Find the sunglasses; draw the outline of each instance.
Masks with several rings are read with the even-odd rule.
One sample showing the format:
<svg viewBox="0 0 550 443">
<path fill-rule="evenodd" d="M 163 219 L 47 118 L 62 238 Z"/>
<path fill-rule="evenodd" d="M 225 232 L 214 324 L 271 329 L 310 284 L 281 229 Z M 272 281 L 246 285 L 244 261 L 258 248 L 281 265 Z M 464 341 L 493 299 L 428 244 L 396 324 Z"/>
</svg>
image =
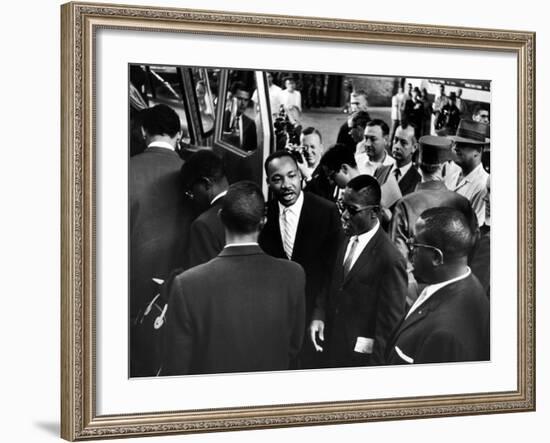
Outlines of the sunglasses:
<svg viewBox="0 0 550 443">
<path fill-rule="evenodd" d="M 357 208 L 357 207 L 347 205 L 341 201 L 337 201 L 336 203 L 339 211 L 342 215 L 343 214 L 347 211 L 351 218 L 359 213 L 369 209 L 379 208 L 379 205 L 369 205 L 362 207 Z"/>
</svg>

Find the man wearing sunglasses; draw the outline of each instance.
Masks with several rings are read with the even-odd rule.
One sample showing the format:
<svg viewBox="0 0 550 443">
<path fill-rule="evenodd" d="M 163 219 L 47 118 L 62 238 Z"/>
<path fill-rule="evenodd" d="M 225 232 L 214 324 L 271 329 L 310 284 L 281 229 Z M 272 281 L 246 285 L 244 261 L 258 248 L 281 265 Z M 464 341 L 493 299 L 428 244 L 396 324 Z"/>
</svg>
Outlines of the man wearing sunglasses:
<svg viewBox="0 0 550 443">
<path fill-rule="evenodd" d="M 489 302 L 481 285 L 468 266 L 468 257 L 475 240 L 475 235 L 469 222 L 461 212 L 453 208 L 431 208 L 422 213 L 415 226 L 415 236 L 408 243 L 416 280 L 427 285 L 408 312 L 395 332 L 387 351 L 387 362 L 391 364 L 456 362 L 488 360 L 490 356 L 489 331 Z"/>
<path fill-rule="evenodd" d="M 375 178 L 367 175 L 360 175 L 349 181 L 338 205 L 341 213 L 341 222 L 344 230 L 348 237 L 340 246 L 334 266 L 328 292 L 325 297 L 318 297 L 317 304 L 310 327 L 310 337 L 317 351 L 326 353 L 329 366 L 334 367 L 377 365 L 383 363 L 385 348 L 391 332 L 395 328 L 405 312 L 405 298 L 407 287 L 407 277 L 405 260 L 381 228 L 379 220 L 381 193 L 380 186 Z"/>
</svg>

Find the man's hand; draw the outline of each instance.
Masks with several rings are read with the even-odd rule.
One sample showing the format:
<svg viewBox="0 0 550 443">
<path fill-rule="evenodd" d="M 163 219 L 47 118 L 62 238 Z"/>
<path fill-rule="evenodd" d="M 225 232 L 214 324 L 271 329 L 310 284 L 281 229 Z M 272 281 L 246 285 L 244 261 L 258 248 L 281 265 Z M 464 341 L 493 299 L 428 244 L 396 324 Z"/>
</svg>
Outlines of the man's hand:
<svg viewBox="0 0 550 443">
<path fill-rule="evenodd" d="M 317 333 L 320 342 L 324 342 L 324 329 L 325 325 L 323 320 L 313 320 L 310 325 L 310 336 L 315 348 L 317 352 L 322 352 L 324 348 L 317 343 Z"/>
</svg>

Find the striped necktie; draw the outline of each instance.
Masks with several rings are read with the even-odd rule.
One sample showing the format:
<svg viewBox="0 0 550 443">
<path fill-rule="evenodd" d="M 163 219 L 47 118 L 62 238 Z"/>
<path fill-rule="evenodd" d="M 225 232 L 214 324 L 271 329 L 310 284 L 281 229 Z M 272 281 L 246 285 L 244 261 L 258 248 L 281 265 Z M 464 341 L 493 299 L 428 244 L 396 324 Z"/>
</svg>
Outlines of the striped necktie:
<svg viewBox="0 0 550 443">
<path fill-rule="evenodd" d="M 284 208 L 283 213 L 283 248 L 289 260 L 292 256 L 293 246 L 293 241 L 290 223 L 290 208 Z"/>
<path fill-rule="evenodd" d="M 350 239 L 351 246 L 350 247 L 347 255 L 344 261 L 343 266 L 344 278 L 348 274 L 351 269 L 353 261 L 354 254 L 358 244 L 358 237 L 354 235 L 353 239 Z"/>
</svg>

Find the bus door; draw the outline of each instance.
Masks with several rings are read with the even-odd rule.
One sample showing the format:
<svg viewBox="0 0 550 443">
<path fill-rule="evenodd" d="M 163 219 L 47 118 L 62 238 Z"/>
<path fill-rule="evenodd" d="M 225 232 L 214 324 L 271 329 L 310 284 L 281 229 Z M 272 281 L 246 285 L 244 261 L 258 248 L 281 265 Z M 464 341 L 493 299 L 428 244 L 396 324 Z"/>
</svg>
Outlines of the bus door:
<svg viewBox="0 0 550 443">
<path fill-rule="evenodd" d="M 227 69 L 222 69 L 219 73 L 218 94 L 216 101 L 216 120 L 214 140 L 214 150 L 223 157 L 227 176 L 230 183 L 241 180 L 251 180 L 260 185 L 267 197 L 267 188 L 263 166 L 264 161 L 273 149 L 273 133 L 266 74 L 262 71 Z"/>
</svg>

